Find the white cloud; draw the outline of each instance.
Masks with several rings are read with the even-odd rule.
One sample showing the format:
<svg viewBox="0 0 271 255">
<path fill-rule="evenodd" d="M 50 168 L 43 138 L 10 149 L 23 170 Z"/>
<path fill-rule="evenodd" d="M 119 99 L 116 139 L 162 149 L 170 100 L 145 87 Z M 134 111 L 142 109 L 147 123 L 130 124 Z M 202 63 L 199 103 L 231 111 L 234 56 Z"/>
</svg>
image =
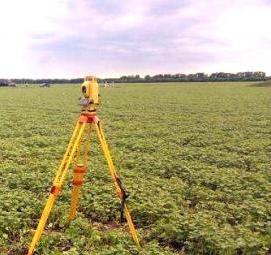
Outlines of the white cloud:
<svg viewBox="0 0 271 255">
<path fill-rule="evenodd" d="M 266 70 L 270 75 L 271 69 L 269 62 L 271 55 L 271 51 L 269 50 L 271 39 L 271 34 L 267 32 L 271 23 L 271 6 L 262 1 L 254 0 L 242 0 L 238 1 L 218 1 L 213 3 L 213 1 L 207 1 L 196 4 L 191 3 L 188 7 L 181 10 L 181 14 L 185 17 L 199 19 L 200 21 L 190 28 L 187 34 L 195 39 L 202 38 L 208 38 L 211 42 L 199 43 L 193 43 L 193 40 L 186 42 L 186 50 L 200 54 L 204 52 L 209 54 L 215 58 L 202 68 L 200 63 L 195 63 L 195 69 L 212 72 L 221 70 L 234 72 L 240 70 Z"/>
<path fill-rule="evenodd" d="M 129 73 L 184 72 L 207 71 L 205 72 L 226 71 L 262 70 L 271 74 L 271 67 L 269 62 L 271 58 L 269 24 L 271 24 L 271 5 L 266 1 L 262 0 L 216 1 L 208 0 L 204 1 L 188 0 L 181 1 L 151 0 L 136 0 L 121 2 L 117 1 L 57 0 L 27 0 L 23 1 L 3 0 L 0 4 L 1 13 L 0 18 L 0 30 L 1 34 L 0 47 L 0 77 L 63 77 L 82 76 L 86 72 L 92 71 L 101 76 L 111 76 Z"/>
<path fill-rule="evenodd" d="M 64 1 L 56 1 L 50 0 L 44 1 L 28 0 L 24 1 L 6 0 L 0 2 L 0 8 L 1 12 L 0 19 L 0 30 L 1 34 L 0 47 L 0 56 L 1 60 L 0 65 L 0 76 L 7 77 L 35 76 L 34 72 L 37 71 L 32 63 L 36 59 L 32 59 L 34 55 L 31 48 L 34 42 L 33 38 L 36 35 L 44 35 L 49 34 L 53 36 L 59 33 L 61 29 L 54 21 L 55 18 L 60 17 L 65 17 L 66 14 Z"/>
</svg>

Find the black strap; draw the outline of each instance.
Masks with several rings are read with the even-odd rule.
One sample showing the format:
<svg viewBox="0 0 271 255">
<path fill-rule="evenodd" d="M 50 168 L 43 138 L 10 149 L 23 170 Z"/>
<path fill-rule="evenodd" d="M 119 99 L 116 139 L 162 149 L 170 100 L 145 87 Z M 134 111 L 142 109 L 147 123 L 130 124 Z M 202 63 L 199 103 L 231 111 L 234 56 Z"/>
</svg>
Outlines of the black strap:
<svg viewBox="0 0 271 255">
<path fill-rule="evenodd" d="M 129 194 L 127 194 L 124 188 L 120 178 L 119 176 L 115 175 L 116 180 L 119 187 L 121 191 L 121 197 L 120 195 L 121 200 L 120 217 L 120 221 L 121 223 L 124 222 L 124 208 L 126 200 L 129 196 Z"/>
</svg>

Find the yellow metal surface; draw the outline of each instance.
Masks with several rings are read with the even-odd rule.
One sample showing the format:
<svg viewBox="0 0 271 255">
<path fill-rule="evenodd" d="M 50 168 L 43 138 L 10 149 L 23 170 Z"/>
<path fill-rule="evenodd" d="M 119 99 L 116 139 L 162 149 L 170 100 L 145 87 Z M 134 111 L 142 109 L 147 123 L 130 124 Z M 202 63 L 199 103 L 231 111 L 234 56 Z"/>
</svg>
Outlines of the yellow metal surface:
<svg viewBox="0 0 271 255">
<path fill-rule="evenodd" d="M 38 226 L 36 230 L 28 251 L 28 255 L 32 255 L 34 251 L 36 245 L 39 241 L 40 238 L 42 234 L 47 220 L 54 203 L 57 197 L 52 194 L 50 194 L 45 207 L 42 214 L 41 218 L 40 218 Z"/>
<path fill-rule="evenodd" d="M 69 215 L 69 220 L 73 220 L 75 218 L 77 210 L 78 202 L 79 202 L 79 198 L 81 187 L 82 184 L 75 184 L 78 183 L 83 183 L 86 172 L 76 172 L 77 167 L 80 166 L 85 166 L 82 164 L 80 164 L 76 166 L 74 170 L 73 184 L 71 200 L 71 207 Z"/>
<path fill-rule="evenodd" d="M 140 246 L 140 244 L 137 232 L 133 223 L 131 215 L 128 208 L 126 204 L 124 204 L 124 211 L 125 215 L 129 228 L 131 234 L 135 243 L 136 243 L 139 248 Z"/>
<path fill-rule="evenodd" d="M 78 203 L 79 202 L 79 198 L 81 186 L 73 186 L 72 190 L 71 205 L 69 216 L 69 220 L 73 220 L 76 216 Z"/>
<path fill-rule="evenodd" d="M 68 145 L 65 153 L 62 160 L 60 165 L 57 171 L 55 178 L 53 182 L 55 184 L 59 178 L 59 177 L 61 174 L 66 163 L 66 160 L 69 154 L 74 143 L 74 141 L 77 135 L 80 124 L 78 120 L 74 129 L 73 133 Z"/>
<path fill-rule="evenodd" d="M 71 139 L 71 143 L 69 143 L 67 150 L 60 165 L 61 167 L 57 170 L 57 175 L 54 181 L 54 186 L 55 186 L 60 189 L 61 189 L 68 170 L 70 164 L 82 135 L 83 132 L 86 124 L 84 122 L 83 124 L 79 123 L 80 124 L 75 126 L 75 131 L 79 130 L 77 134 L 77 132 L 74 132 Z M 50 194 L 44 209 L 40 218 L 38 226 L 36 230 L 28 251 L 28 255 L 32 255 L 37 244 L 38 243 L 50 213 L 52 209 L 56 199 L 56 195 Z M 79 125 L 79 129 L 78 128 Z"/>
<path fill-rule="evenodd" d="M 92 125 L 89 125 L 89 130 L 87 132 L 86 141 L 84 145 L 83 163 L 86 167 L 87 166 L 88 158 L 89 155 L 88 155 L 90 151 L 91 143 L 91 137 Z"/>
<path fill-rule="evenodd" d="M 112 160 L 108 146 L 102 129 L 100 124 L 95 124 L 96 129 L 98 137 L 100 141 L 107 163 L 108 164 L 110 173 L 112 177 L 113 183 L 114 183 L 117 195 L 121 192 L 121 188 L 120 188 L 118 183 L 116 179 L 117 173 Z M 131 215 L 128 208 L 126 204 L 124 204 L 124 211 L 125 215 L 129 228 L 131 234 L 136 244 L 140 247 L 140 245 L 138 235 L 133 223 Z"/>
<path fill-rule="evenodd" d="M 78 135 L 78 136 L 75 140 L 75 142 L 71 149 L 71 152 L 67 159 L 67 164 L 66 164 L 61 176 L 59 178 L 58 182 L 60 187 L 62 186 L 68 171 L 70 163 L 73 158 L 74 154 L 75 153 L 79 143 L 81 141 L 81 137 L 85 128 L 86 124 L 87 123 L 82 123 L 79 130 Z"/>
<path fill-rule="evenodd" d="M 78 146 L 76 158 L 74 164 L 74 165 L 78 165 L 81 156 L 81 152 L 80 148 L 83 147 L 83 165 L 86 166 L 87 166 L 88 153 L 90 150 L 90 140 L 92 128 L 90 124 L 89 126 L 89 129 L 85 138 L 86 138 L 84 144 L 84 145 L 79 144 Z M 79 198 L 80 194 L 81 186 L 79 186 L 73 185 L 72 189 L 71 202 L 71 206 L 69 214 L 69 219 L 70 221 L 74 219 L 75 219 L 77 213 L 77 209 L 79 202 Z M 74 173 L 74 177 L 73 181 L 77 182 L 78 180 L 79 182 L 84 180 L 85 173 Z"/>
<path fill-rule="evenodd" d="M 85 98 L 87 98 L 93 101 L 93 104 L 99 104 L 99 88 L 98 83 L 96 77 L 92 76 L 86 76 L 84 81 L 81 86 L 81 90 Z"/>
</svg>

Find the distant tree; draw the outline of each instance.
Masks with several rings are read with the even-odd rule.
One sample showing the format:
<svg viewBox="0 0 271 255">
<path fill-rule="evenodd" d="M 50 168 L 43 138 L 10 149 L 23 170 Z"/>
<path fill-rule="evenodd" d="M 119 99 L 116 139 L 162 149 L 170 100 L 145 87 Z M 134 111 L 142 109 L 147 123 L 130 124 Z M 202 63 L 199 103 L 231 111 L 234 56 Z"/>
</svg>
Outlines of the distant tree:
<svg viewBox="0 0 271 255">
<path fill-rule="evenodd" d="M 130 82 L 184 82 L 188 81 L 192 82 L 215 81 L 263 81 L 267 79 L 265 72 L 259 71 L 254 72 L 244 72 L 232 73 L 218 72 L 208 75 L 202 72 L 187 75 L 182 73 L 170 74 L 165 74 L 147 75 L 142 79 L 139 74 L 134 75 L 122 76 L 119 78 L 112 78 L 98 79 L 98 82 L 102 83 L 102 82 L 106 81 L 109 83 L 116 83 L 121 82 L 125 83 Z M 65 79 L 27 79 L 23 78 L 21 79 L 13 79 L 10 81 L 6 79 L 0 79 L 0 86 L 8 86 L 8 83 L 11 82 L 18 84 L 40 84 L 47 83 L 54 84 L 77 83 L 82 83 L 84 79 L 83 78 Z"/>
</svg>

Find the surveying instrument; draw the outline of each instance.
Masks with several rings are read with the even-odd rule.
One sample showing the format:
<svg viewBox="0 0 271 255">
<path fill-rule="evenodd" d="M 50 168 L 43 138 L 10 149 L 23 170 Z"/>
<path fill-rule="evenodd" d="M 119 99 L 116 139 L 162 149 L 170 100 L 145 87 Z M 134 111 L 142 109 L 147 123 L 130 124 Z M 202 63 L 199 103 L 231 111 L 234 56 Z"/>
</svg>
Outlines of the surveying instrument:
<svg viewBox="0 0 271 255">
<path fill-rule="evenodd" d="M 125 215 L 125 217 L 132 237 L 137 246 L 140 247 L 139 239 L 128 208 L 126 202 L 127 195 L 123 186 L 120 178 L 115 169 L 110 152 L 99 118 L 96 113 L 96 109 L 99 104 L 99 88 L 97 80 L 94 76 L 86 76 L 82 85 L 81 86 L 81 91 L 83 96 L 80 100 L 80 105 L 83 107 L 79 118 L 77 122 L 63 158 L 55 176 L 50 192 L 49 196 L 41 216 L 36 230 L 27 252 L 26 255 L 33 255 L 35 248 L 39 241 L 44 230 L 48 217 L 59 194 L 69 171 L 69 168 L 73 160 L 74 170 L 72 185 L 71 206 L 69 214 L 69 220 L 73 220 L 76 215 L 79 200 L 80 190 L 83 183 L 85 175 L 87 171 L 87 162 L 90 142 L 89 135 L 95 129 L 102 148 L 103 153 L 107 162 L 109 170 L 115 189 L 117 196 L 121 203 L 121 222 Z M 83 140 L 84 132 L 88 131 L 88 138 Z"/>
</svg>

